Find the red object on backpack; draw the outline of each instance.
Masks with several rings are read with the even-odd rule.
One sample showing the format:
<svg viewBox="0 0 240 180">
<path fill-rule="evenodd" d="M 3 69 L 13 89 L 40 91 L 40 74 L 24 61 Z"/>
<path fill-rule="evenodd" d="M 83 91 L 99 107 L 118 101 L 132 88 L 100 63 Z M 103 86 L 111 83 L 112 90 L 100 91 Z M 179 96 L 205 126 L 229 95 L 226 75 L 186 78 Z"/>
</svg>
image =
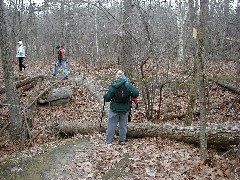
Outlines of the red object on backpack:
<svg viewBox="0 0 240 180">
<path fill-rule="evenodd" d="M 133 100 L 134 104 L 138 104 L 138 102 L 137 98 L 131 98 L 131 102 L 130 104 L 131 108 L 133 104 L 132 103 Z"/>
</svg>

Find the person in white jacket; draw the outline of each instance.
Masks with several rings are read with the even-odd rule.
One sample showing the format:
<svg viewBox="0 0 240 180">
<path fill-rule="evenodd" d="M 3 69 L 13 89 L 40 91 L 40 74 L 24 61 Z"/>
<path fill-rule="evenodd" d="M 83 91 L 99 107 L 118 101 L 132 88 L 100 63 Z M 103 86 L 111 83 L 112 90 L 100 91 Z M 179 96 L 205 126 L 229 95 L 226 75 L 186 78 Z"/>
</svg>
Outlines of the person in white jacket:
<svg viewBox="0 0 240 180">
<path fill-rule="evenodd" d="M 23 46 L 23 44 L 21 40 L 18 41 L 18 46 L 16 56 L 18 58 L 19 62 L 19 70 L 22 71 L 24 67 L 25 70 L 26 67 L 23 63 L 24 58 L 26 57 L 25 50 L 25 46 Z"/>
</svg>

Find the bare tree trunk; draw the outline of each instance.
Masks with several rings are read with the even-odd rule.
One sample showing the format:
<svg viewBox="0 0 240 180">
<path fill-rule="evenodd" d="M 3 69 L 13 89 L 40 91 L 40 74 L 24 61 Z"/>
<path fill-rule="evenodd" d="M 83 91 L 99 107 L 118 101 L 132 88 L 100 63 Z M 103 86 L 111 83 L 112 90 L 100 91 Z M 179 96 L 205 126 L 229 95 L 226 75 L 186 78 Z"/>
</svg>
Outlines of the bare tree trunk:
<svg viewBox="0 0 240 180">
<path fill-rule="evenodd" d="M 151 108 L 150 95 L 151 97 L 150 92 L 150 88 L 146 79 L 147 79 L 145 74 L 144 71 L 144 66 L 145 66 L 147 62 L 150 58 L 146 58 L 148 59 L 144 60 L 140 66 L 141 75 L 142 81 L 144 88 L 144 93 L 142 94 L 143 96 L 145 107 L 146 115 L 145 115 L 148 119 L 152 117 L 150 117 L 151 113 Z"/>
<path fill-rule="evenodd" d="M 236 8 L 235 23 L 237 26 L 238 31 L 236 31 L 236 35 L 237 35 L 236 39 L 238 43 L 236 44 L 236 48 L 237 52 L 238 52 L 236 56 L 237 60 L 236 67 L 237 65 L 236 69 L 237 67 L 237 77 L 240 77 L 240 35 L 239 31 L 240 27 L 240 17 L 239 19 L 240 15 L 240 0 L 238 0 L 238 3 Z M 240 80 L 237 81 L 239 81 L 238 84 L 240 87 L 239 83 L 240 85 Z"/>
<path fill-rule="evenodd" d="M 189 100 L 187 110 L 187 114 L 185 119 L 184 120 L 184 124 L 185 126 L 189 126 L 192 125 L 193 118 L 196 105 L 197 94 L 196 90 L 197 92 L 196 81 L 196 63 L 194 63 L 194 66 L 193 75 L 190 81 L 189 86 L 190 86 L 189 89 Z"/>
<path fill-rule="evenodd" d="M 209 14 L 209 22 L 211 22 L 209 26 L 210 30 L 211 28 L 211 34 L 210 32 L 209 37 L 211 40 L 209 42 L 208 47 L 209 57 L 210 55 L 213 59 L 214 58 L 216 57 L 216 53 L 214 53 L 214 51 L 216 40 L 217 37 L 213 34 L 213 32 L 217 32 L 218 31 L 218 27 L 216 25 L 215 14 L 216 0 L 210 0 L 210 5 L 209 9 L 210 7 Z"/>
<path fill-rule="evenodd" d="M 31 1 L 30 1 L 28 17 L 27 18 L 26 33 L 28 34 L 25 40 L 26 41 L 26 45 L 28 48 L 27 47 L 28 60 L 36 60 L 39 54 L 38 51 L 39 44 L 37 38 L 38 40 L 37 25 L 36 20 L 37 18 L 35 14 L 35 4 L 32 4 Z"/>
<path fill-rule="evenodd" d="M 17 13 L 18 13 L 18 22 L 17 20 L 18 24 L 18 33 L 17 31 L 18 35 L 18 38 L 21 39 L 23 38 L 23 34 L 22 23 L 22 11 L 23 7 L 22 9 L 23 5 L 23 0 L 19 0 L 19 2 L 17 2 L 17 0 L 16 1 L 17 6 L 21 6 L 20 7 L 20 10 L 19 7 L 17 8 L 19 9 Z"/>
<path fill-rule="evenodd" d="M 187 111 L 187 115 L 184 121 L 184 125 L 186 126 L 190 126 L 192 124 L 194 109 L 196 101 L 196 64 L 195 62 L 197 61 L 194 61 L 194 65 L 193 76 L 191 82 L 189 86 L 190 86 L 189 95 L 189 99 Z M 197 22 L 196 21 L 196 4 L 194 8 L 194 3 L 193 1 L 189 1 L 189 9 L 191 25 L 192 25 L 192 29 L 196 27 Z M 196 43 L 194 39 L 193 38 L 192 45 L 192 49 L 194 60 L 196 57 Z"/>
<path fill-rule="evenodd" d="M 225 49 L 224 48 L 224 45 L 226 37 L 227 29 L 228 22 L 229 12 L 229 0 L 224 0 L 224 13 L 223 11 L 224 15 L 223 26 L 222 32 L 221 43 L 221 50 Z"/>
<path fill-rule="evenodd" d="M 200 11 L 201 9 L 200 16 L 200 24 L 197 38 L 198 40 L 198 56 L 196 64 L 197 66 L 197 80 L 199 93 L 200 113 L 200 140 L 201 154 L 201 158 L 202 160 L 206 160 L 207 156 L 207 147 L 206 128 L 206 101 L 205 90 L 204 71 L 204 62 L 203 58 L 204 48 L 205 39 L 206 33 L 205 35 L 206 29 L 206 21 L 205 23 L 206 18 L 205 17 L 208 13 L 208 0 L 201 0 L 200 3 Z"/>
<path fill-rule="evenodd" d="M 64 6 L 65 4 L 65 0 L 62 0 L 60 1 L 61 5 L 60 19 L 61 31 L 60 33 L 61 37 L 61 41 L 59 42 L 57 42 L 64 46 L 66 46 L 65 43 L 65 10 Z"/>
<path fill-rule="evenodd" d="M 177 14 L 178 30 L 178 35 L 179 35 L 178 39 L 179 44 L 178 53 L 178 61 L 183 61 L 184 59 L 184 29 L 186 28 L 184 28 L 186 20 L 188 13 L 188 7 L 184 4 L 186 4 L 185 0 L 184 2 L 181 2 L 181 1 L 177 3 L 177 9 L 178 7 Z"/>
<path fill-rule="evenodd" d="M 184 125 L 186 126 L 190 126 L 192 123 L 193 119 L 194 109 L 196 101 L 196 95 L 195 97 L 196 92 L 195 89 L 196 91 L 195 84 L 195 76 L 196 78 L 195 74 L 197 73 L 194 72 L 190 85 L 189 98 L 189 100 L 188 105 L 186 118 L 184 120 Z"/>
<path fill-rule="evenodd" d="M 96 50 L 95 63 L 97 59 L 98 61 L 99 56 L 99 52 L 98 37 L 98 22 L 97 17 L 98 13 L 98 9 L 99 8 L 95 7 L 95 15 L 94 19 L 95 27 L 95 42 Z"/>
<path fill-rule="evenodd" d="M 14 76 L 12 64 L 12 61 L 10 61 L 11 57 L 11 52 L 12 48 L 9 45 L 7 29 L 6 18 L 4 12 L 4 5 L 3 0 L 0 0 L 0 22 L 1 26 L 0 31 L 0 38 L 1 40 L 0 49 L 2 49 L 1 54 L 2 63 L 4 75 L 4 80 L 6 89 L 6 93 L 7 101 L 9 105 L 9 109 L 11 124 L 11 135 L 12 139 L 16 140 L 20 138 L 21 134 L 22 124 L 22 119 L 20 107 L 15 84 L 14 81 Z"/>
<path fill-rule="evenodd" d="M 128 77 L 131 79 L 132 78 L 133 66 L 133 38 L 131 32 L 131 23 L 132 4 L 132 0 L 124 0 L 124 4 L 123 21 L 123 28 L 122 43 L 121 60 L 123 69 Z"/>
</svg>

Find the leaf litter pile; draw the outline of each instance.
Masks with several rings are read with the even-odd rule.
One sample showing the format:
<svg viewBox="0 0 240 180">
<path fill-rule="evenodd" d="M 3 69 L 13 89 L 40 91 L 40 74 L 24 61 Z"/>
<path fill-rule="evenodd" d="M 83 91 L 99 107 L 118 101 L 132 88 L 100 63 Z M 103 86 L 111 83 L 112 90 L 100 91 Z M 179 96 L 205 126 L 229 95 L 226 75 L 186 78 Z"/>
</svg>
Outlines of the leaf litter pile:
<svg viewBox="0 0 240 180">
<path fill-rule="evenodd" d="M 59 120 L 64 119 L 84 122 L 85 121 L 94 121 L 100 119 L 102 105 L 97 102 L 93 97 L 90 92 L 75 82 L 80 71 L 85 72 L 94 77 L 102 82 L 106 89 L 113 78 L 116 69 L 109 67 L 100 69 L 92 68 L 87 69 L 82 67 L 77 63 L 71 63 L 69 67 L 71 75 L 71 80 L 61 82 L 56 86 L 70 85 L 73 90 L 73 94 L 68 104 L 64 106 L 38 106 L 34 111 L 32 134 L 37 136 L 31 143 L 26 142 L 24 150 L 18 153 L 20 142 L 13 142 L 10 140 L 7 127 L 3 132 L 0 138 L 0 155 L 1 159 L 8 157 L 14 158 L 21 156 L 36 156 L 67 142 L 84 137 L 88 137 L 89 141 L 84 148 L 75 152 L 74 157 L 61 166 L 55 175 L 55 179 L 109 179 L 118 177 L 120 179 L 232 179 L 240 175 L 234 173 L 239 165 L 239 160 L 229 152 L 224 152 L 220 153 L 213 150 L 209 149 L 208 154 L 208 158 L 204 163 L 200 159 L 200 154 L 199 147 L 158 137 L 154 138 L 128 139 L 126 145 L 118 145 L 116 136 L 112 145 L 105 145 L 105 133 L 97 133 L 86 135 L 77 135 L 73 137 L 66 138 L 62 138 L 56 128 Z M 209 101 L 212 108 L 209 108 L 208 117 L 208 124 L 239 124 L 239 101 L 232 104 L 237 97 L 233 94 L 223 90 L 213 84 L 209 96 Z M 18 91 L 22 107 L 27 106 L 32 97 L 53 83 L 49 66 L 43 63 L 37 67 L 33 63 L 29 65 L 34 72 L 27 71 L 28 76 L 36 76 L 36 73 L 41 74 L 48 74 L 50 80 L 44 80 L 41 85 L 35 87 L 30 90 L 22 92 L 20 88 Z M 188 98 L 184 92 L 179 92 L 170 96 L 163 96 L 164 100 L 161 111 L 166 112 L 160 119 L 177 113 L 186 111 Z M 140 108 L 133 111 L 133 122 L 148 122 L 144 116 L 145 112 L 140 99 Z M 1 128 L 9 122 L 9 115 L 5 106 L 0 109 L 0 122 Z M 170 123 L 183 124 L 182 119 L 172 119 Z M 5 98 L 5 93 L 0 95 L 0 101 L 3 102 Z M 197 116 L 193 124 L 199 125 L 199 121 Z M 217 72 L 220 74 L 228 71 L 225 70 Z M 232 72 L 231 76 L 235 76 L 234 71 Z M 107 117 L 104 117 L 104 121 L 107 121 Z M 155 122 L 160 122 L 156 118 Z M 214 68 L 214 64 L 210 67 Z M 164 76 L 164 70 L 162 75 Z"/>
</svg>

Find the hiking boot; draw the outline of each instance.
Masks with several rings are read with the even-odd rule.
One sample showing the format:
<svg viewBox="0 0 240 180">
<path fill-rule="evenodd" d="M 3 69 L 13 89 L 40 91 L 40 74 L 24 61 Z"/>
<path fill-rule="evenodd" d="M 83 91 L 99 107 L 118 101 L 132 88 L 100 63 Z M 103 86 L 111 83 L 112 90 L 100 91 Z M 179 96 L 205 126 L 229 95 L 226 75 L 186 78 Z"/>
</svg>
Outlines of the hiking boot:
<svg viewBox="0 0 240 180">
<path fill-rule="evenodd" d="M 125 145 L 125 141 L 120 141 L 119 144 L 121 145 Z"/>
</svg>

